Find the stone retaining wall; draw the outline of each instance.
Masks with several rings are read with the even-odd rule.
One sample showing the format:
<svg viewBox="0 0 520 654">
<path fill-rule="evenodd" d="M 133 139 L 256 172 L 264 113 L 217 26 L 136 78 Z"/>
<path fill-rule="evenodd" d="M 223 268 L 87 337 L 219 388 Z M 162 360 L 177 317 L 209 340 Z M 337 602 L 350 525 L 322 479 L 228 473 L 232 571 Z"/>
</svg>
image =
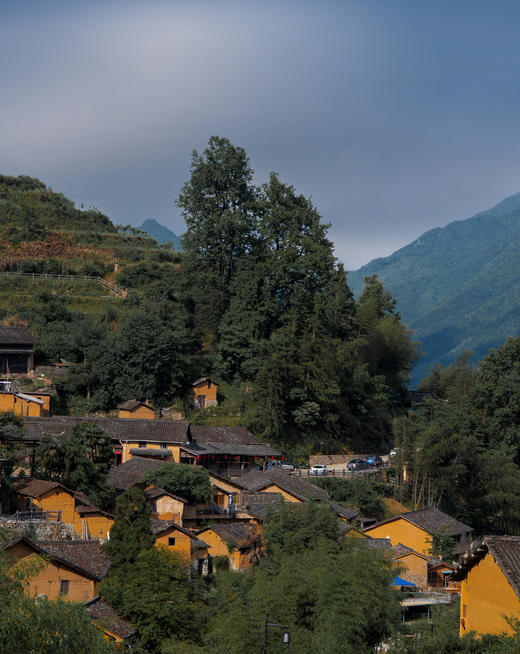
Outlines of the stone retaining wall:
<svg viewBox="0 0 520 654">
<path fill-rule="evenodd" d="M 56 541 L 65 540 L 73 540 L 77 538 L 73 525 L 54 521 L 36 520 L 32 521 L 28 520 L 16 520 L 4 517 L 0 519 L 0 527 L 7 528 L 23 534 L 28 530 L 34 531 L 37 540 L 52 540 Z"/>
</svg>

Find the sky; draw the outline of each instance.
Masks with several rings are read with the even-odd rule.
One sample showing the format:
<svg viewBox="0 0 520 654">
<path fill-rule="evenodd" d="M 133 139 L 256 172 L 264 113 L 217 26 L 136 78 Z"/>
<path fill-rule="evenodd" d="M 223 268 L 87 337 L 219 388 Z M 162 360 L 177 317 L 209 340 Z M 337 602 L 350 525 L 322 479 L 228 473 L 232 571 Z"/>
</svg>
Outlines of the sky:
<svg viewBox="0 0 520 654">
<path fill-rule="evenodd" d="M 312 200 L 330 227 L 337 257 L 351 270 L 406 245 L 427 230 L 480 212 L 520 189 L 520 2 L 449 0 L 315 0 L 102 0 L 21 0 L 0 2 L 0 174 L 33 176 L 80 204 L 97 207 L 116 223 L 137 225 L 152 217 L 180 234 L 185 226 L 174 201 L 188 177 L 192 150 L 203 150 L 211 134 L 226 137 L 247 151 L 258 184 L 266 180 L 271 169 Z"/>
</svg>

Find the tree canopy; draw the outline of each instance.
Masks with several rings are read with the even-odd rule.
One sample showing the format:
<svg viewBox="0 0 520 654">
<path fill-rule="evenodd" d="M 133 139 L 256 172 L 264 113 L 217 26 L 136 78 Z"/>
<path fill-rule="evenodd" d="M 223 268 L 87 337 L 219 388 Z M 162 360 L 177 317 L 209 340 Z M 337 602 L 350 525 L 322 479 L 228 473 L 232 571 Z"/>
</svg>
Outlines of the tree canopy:
<svg viewBox="0 0 520 654">
<path fill-rule="evenodd" d="M 189 504 L 205 503 L 210 504 L 213 494 L 213 490 L 211 485 L 209 472 L 204 468 L 196 466 L 185 464 L 170 463 L 149 472 L 145 476 L 143 480 L 144 481 L 162 488 L 173 494 L 185 499 Z"/>
<path fill-rule="evenodd" d="M 114 490 L 109 484 L 107 476 L 114 460 L 114 456 L 110 438 L 98 426 L 85 422 L 78 422 L 73 428 L 70 436 L 61 437 L 45 435 L 40 442 L 37 448 L 35 473 L 39 478 L 59 481 L 69 488 L 73 490 L 85 493 L 91 500 L 103 507 L 110 503 Z"/>
<path fill-rule="evenodd" d="M 105 640 L 101 631 L 93 626 L 83 606 L 78 603 L 67 602 L 61 599 L 54 601 L 43 598 L 37 600 L 24 594 L 24 586 L 28 583 L 30 572 L 28 568 L 10 569 L 6 558 L 1 551 L 0 556 L 0 640 L 3 651 L 12 654 L 102 654 L 115 653 L 115 648 Z"/>
<path fill-rule="evenodd" d="M 520 338 L 514 338 L 489 353 L 476 368 L 471 369 L 468 364 L 469 356 L 465 356 L 446 369 L 436 368 L 424 383 L 424 387 L 438 392 L 441 399 L 430 398 L 415 407 L 408 416 L 398 418 L 394 425 L 395 439 L 400 448 L 400 462 L 407 466 L 412 503 L 416 505 L 427 504 L 439 506 L 448 513 L 466 522 L 480 533 L 520 533 L 520 514 L 517 509 L 520 499 L 520 415 L 518 411 L 520 392 Z"/>
</svg>

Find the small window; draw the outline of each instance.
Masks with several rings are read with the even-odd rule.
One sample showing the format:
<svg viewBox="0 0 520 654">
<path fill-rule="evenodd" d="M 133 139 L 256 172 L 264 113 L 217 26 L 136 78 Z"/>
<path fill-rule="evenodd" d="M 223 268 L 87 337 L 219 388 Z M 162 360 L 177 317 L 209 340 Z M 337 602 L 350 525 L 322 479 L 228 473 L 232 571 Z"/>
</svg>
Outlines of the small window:
<svg viewBox="0 0 520 654">
<path fill-rule="evenodd" d="M 169 537 L 168 540 L 168 546 L 174 546 L 175 544 L 175 537 Z"/>
<path fill-rule="evenodd" d="M 60 583 L 60 593 L 64 594 L 62 595 L 67 595 L 69 592 L 69 580 L 61 580 Z"/>
<path fill-rule="evenodd" d="M 147 443 L 142 441 L 138 444 L 139 448 L 146 448 Z"/>
<path fill-rule="evenodd" d="M 462 615 L 465 619 L 466 615 L 466 607 L 465 603 L 462 607 Z"/>
<path fill-rule="evenodd" d="M 161 449 L 167 449 L 168 446 L 167 443 L 161 443 Z"/>
</svg>

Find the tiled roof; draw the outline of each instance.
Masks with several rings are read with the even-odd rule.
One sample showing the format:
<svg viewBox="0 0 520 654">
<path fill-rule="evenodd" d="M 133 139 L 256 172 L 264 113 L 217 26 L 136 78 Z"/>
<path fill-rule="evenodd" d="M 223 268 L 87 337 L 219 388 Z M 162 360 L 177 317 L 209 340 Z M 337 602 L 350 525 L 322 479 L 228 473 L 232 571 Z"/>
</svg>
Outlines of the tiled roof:
<svg viewBox="0 0 520 654">
<path fill-rule="evenodd" d="M 86 494 L 80 491 L 74 491 L 74 496 L 77 504 L 84 506 L 94 506 L 93 502 L 90 500 Z"/>
<path fill-rule="evenodd" d="M 263 443 L 244 427 L 236 426 L 201 426 L 190 424 L 191 435 L 199 445 L 207 442 L 216 443 L 225 443 L 227 444 L 234 443 L 238 444 Z"/>
<path fill-rule="evenodd" d="M 520 598 L 520 536 L 487 536 L 479 543 L 472 553 L 457 569 L 451 578 L 455 580 L 460 580 L 464 579 L 469 571 L 482 560 L 488 552 L 492 555 L 504 575 L 518 598 Z"/>
<path fill-rule="evenodd" d="M 47 492 L 60 488 L 67 491 L 67 489 L 59 483 L 54 481 L 49 481 L 37 479 L 30 479 L 25 481 L 15 487 L 16 493 L 24 496 L 37 498 Z M 72 491 L 69 491 L 72 495 Z"/>
<path fill-rule="evenodd" d="M 0 345 L 22 345 L 20 344 L 32 345 L 38 342 L 35 336 L 34 336 L 23 326 L 14 326 L 0 325 Z"/>
<path fill-rule="evenodd" d="M 196 386 L 200 384 L 208 381 L 216 385 L 217 385 L 215 381 L 208 377 L 202 377 L 198 379 L 192 382 L 191 381 L 191 386 Z"/>
<path fill-rule="evenodd" d="M 208 549 L 209 545 L 203 541 L 199 539 L 194 536 L 190 542 L 191 551 L 192 550 Z"/>
<path fill-rule="evenodd" d="M 348 520 L 351 520 L 357 517 L 360 513 L 350 508 L 331 501 L 327 499 L 328 506 L 340 516 Z"/>
<path fill-rule="evenodd" d="M 242 490 L 242 486 L 235 481 L 228 477 L 217 473 L 209 469 L 210 478 L 212 483 L 217 486 L 219 485 L 218 482 L 220 481 L 235 487 L 237 491 L 238 490 Z M 217 483 L 214 482 L 213 478 L 215 479 Z"/>
<path fill-rule="evenodd" d="M 266 443 L 260 440 L 245 428 L 238 426 L 204 426 L 190 425 L 187 441 L 181 448 L 192 454 L 201 456 L 209 454 L 239 456 L 278 456 L 279 452 Z"/>
<path fill-rule="evenodd" d="M 152 410 L 154 409 L 148 404 L 144 402 L 139 401 L 135 399 L 131 399 L 119 405 L 118 409 L 122 410 L 131 411 L 138 409 L 140 407 L 145 407 Z"/>
<path fill-rule="evenodd" d="M 408 547 L 401 543 L 396 544 L 398 545 L 392 547 L 393 553 L 391 558 L 399 558 L 410 554 L 414 554 L 422 558 L 427 560 L 429 562 L 437 560 L 430 556 L 417 551 L 412 548 Z"/>
<path fill-rule="evenodd" d="M 160 487 L 154 486 L 147 488 L 144 492 L 146 499 L 155 499 L 166 495 L 186 504 L 187 502 L 186 500 L 171 493 Z"/>
<path fill-rule="evenodd" d="M 140 457 L 134 457 L 128 461 L 111 469 L 108 476 L 109 483 L 117 490 L 126 490 L 139 483 L 146 474 L 150 471 L 161 467 L 168 462 L 152 459 L 147 459 Z"/>
<path fill-rule="evenodd" d="M 431 533 L 433 531 L 444 531 L 450 535 L 456 535 L 472 531 L 471 527 L 457 520 L 435 508 L 427 508 L 419 510 L 405 513 L 403 517 L 407 520 Z"/>
<path fill-rule="evenodd" d="M 242 493 L 242 507 L 240 511 L 241 513 L 245 513 L 255 518 L 263 520 L 270 506 L 274 505 L 280 501 L 280 494 L 276 492 L 274 493 L 269 492 L 264 493 L 260 492 Z"/>
<path fill-rule="evenodd" d="M 128 638 L 135 634 L 135 627 L 129 622 L 120 618 L 112 608 L 98 596 L 85 604 L 85 609 L 87 613 L 98 626 L 109 632 L 119 638 L 124 639 Z"/>
<path fill-rule="evenodd" d="M 238 426 L 214 427 L 190 425 L 183 421 L 147 419 L 97 417 L 53 416 L 49 417 L 26 417 L 25 422 L 28 428 L 37 426 L 36 437 L 41 438 L 41 434 L 70 435 L 74 426 L 79 422 L 85 422 L 97 425 L 116 442 L 161 442 L 182 445 L 184 450 L 195 455 L 218 454 L 257 456 L 278 456 L 279 452 L 257 438 L 246 429 Z"/>
<path fill-rule="evenodd" d="M 114 519 L 114 514 L 109 513 L 104 511 L 97 507 L 92 505 L 76 505 L 75 510 L 81 515 L 91 514 L 96 513 L 100 513 L 109 518 Z"/>
<path fill-rule="evenodd" d="M 24 538 L 23 533 L 18 532 L 18 531 L 6 528 L 2 528 L 2 531 L 0 531 L 0 549 L 6 549 Z"/>
<path fill-rule="evenodd" d="M 369 537 L 365 535 L 362 531 L 345 522 L 341 522 L 338 529 L 340 536 L 345 537 L 351 533 L 357 533 L 360 538 L 367 541 Z"/>
<path fill-rule="evenodd" d="M 179 526 L 175 521 L 171 520 L 161 520 L 152 518 L 150 521 L 151 523 L 151 531 L 154 535 L 159 534 L 173 527 L 177 527 Z"/>
<path fill-rule="evenodd" d="M 174 521 L 170 521 L 154 519 L 152 517 L 151 521 L 151 532 L 156 536 L 164 532 L 173 527 L 180 532 L 186 535 L 193 541 L 196 541 L 197 539 L 196 535 L 190 530 L 180 526 L 179 524 Z M 192 541 L 191 545 L 195 545 Z"/>
<path fill-rule="evenodd" d="M 29 417 L 24 420 L 28 424 L 41 424 L 44 433 L 58 435 L 70 435 L 74 426 L 79 422 L 84 422 L 97 425 L 115 441 L 136 441 L 161 442 L 181 444 L 185 441 L 188 427 L 188 423 L 181 421 L 101 417 L 52 416 L 53 417 Z"/>
<path fill-rule="evenodd" d="M 101 546 L 98 541 L 92 540 L 87 541 L 30 541 L 34 548 L 50 557 L 75 568 L 100 581 L 107 573 L 110 567 L 111 563 L 110 559 Z"/>
<path fill-rule="evenodd" d="M 371 549 L 382 550 L 386 550 L 392 548 L 391 544 L 390 539 L 382 538 L 367 538 L 362 541 Z"/>
<path fill-rule="evenodd" d="M 227 543 L 231 544 L 237 549 L 246 549 L 250 547 L 250 539 L 251 533 L 247 525 L 244 523 L 220 524 L 216 523 L 198 532 L 198 536 L 202 536 L 204 532 L 211 529 Z"/>
<path fill-rule="evenodd" d="M 252 470 L 235 481 L 248 490 L 252 491 L 256 491 L 275 483 L 281 489 L 304 501 L 309 498 L 326 500 L 330 497 L 324 489 L 298 477 L 290 474 L 284 470 L 279 468 L 273 468 L 267 471 Z"/>
<path fill-rule="evenodd" d="M 109 518 L 113 519 L 115 515 L 102 510 L 98 507 L 89 499 L 87 495 L 82 492 L 78 491 L 73 491 L 74 496 L 75 500 L 75 510 L 81 515 L 97 513 L 100 513 Z"/>
<path fill-rule="evenodd" d="M 41 425 L 37 424 L 28 424 L 26 423 L 22 429 L 20 435 L 20 430 L 15 425 L 11 424 L 3 426 L 0 430 L 3 435 L 8 437 L 14 441 L 22 441 L 35 442 L 41 440 L 43 433 Z"/>
<path fill-rule="evenodd" d="M 381 525 L 389 523 L 398 519 L 403 519 L 417 526 L 430 534 L 437 531 L 443 531 L 448 535 L 453 536 L 473 531 L 471 527 L 457 520 L 435 508 L 427 508 L 414 511 L 412 511 L 389 518 L 373 525 L 367 528 L 369 530 Z"/>
</svg>

